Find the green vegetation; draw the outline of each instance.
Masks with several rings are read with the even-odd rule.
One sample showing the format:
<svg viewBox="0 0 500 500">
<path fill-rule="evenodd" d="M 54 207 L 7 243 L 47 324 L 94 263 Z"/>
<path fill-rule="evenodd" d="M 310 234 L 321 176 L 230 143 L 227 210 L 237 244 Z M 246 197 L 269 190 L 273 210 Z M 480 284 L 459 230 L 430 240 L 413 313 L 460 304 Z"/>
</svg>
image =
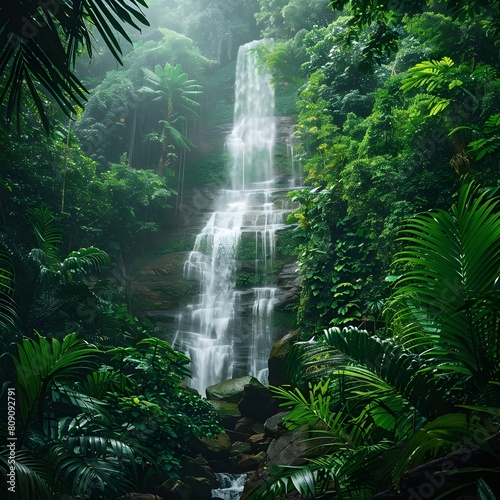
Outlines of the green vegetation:
<svg viewBox="0 0 500 500">
<path fill-rule="evenodd" d="M 136 29 L 149 23 L 140 8 L 148 6 L 144 0 L 105 0 L 101 2 L 89 0 L 83 9 L 78 0 L 59 3 L 23 0 L 14 2 L 9 1 L 2 4 L 0 12 L 3 21 L 0 30 L 0 73 L 2 77 L 0 89 L 0 103 L 3 103 L 8 95 L 5 116 L 10 121 L 14 115 L 19 121 L 23 95 L 27 90 L 47 131 L 51 127 L 46 110 L 46 102 L 39 93 L 38 85 L 42 84 L 47 94 L 54 99 L 63 111 L 69 116 L 75 112 L 75 104 L 81 106 L 85 100 L 87 91 L 73 69 L 77 57 L 86 50 L 91 58 L 94 48 L 94 43 L 91 28 L 95 29 L 105 45 L 119 62 L 122 54 L 118 35 L 131 42 L 126 29 L 127 25 Z"/>
<path fill-rule="evenodd" d="M 385 311 L 386 326 L 375 335 L 353 327 L 342 328 L 332 327 L 312 341 L 296 344 L 288 362 L 295 389 L 274 388 L 283 406 L 293 408 L 284 419 L 290 430 L 308 428 L 311 438 L 317 438 L 321 449 L 306 466 L 283 469 L 253 494 L 252 498 L 274 498 L 295 488 L 304 496 L 334 495 L 339 498 L 351 498 L 356 495 L 368 498 L 393 484 L 404 492 L 410 491 L 404 477 L 410 470 L 466 444 L 478 448 L 496 464 L 494 446 L 484 438 L 498 431 L 499 377 L 498 265 L 500 254 L 500 231 L 499 198 L 490 198 L 488 193 L 479 194 L 472 184 L 467 183 L 461 188 L 458 199 L 451 211 L 437 210 L 415 216 L 403 227 L 401 239 L 405 249 L 397 255 L 396 264 L 408 264 L 411 268 L 398 277 Z M 471 462 L 468 466 L 470 485 L 495 484 L 497 469 L 482 467 Z M 466 491 L 466 481 L 458 479 L 458 485 Z M 448 488 L 457 487 L 457 482 L 450 478 Z"/>
<path fill-rule="evenodd" d="M 113 498 L 130 491 L 147 491 L 151 478 L 176 478 L 190 454 L 192 441 L 221 431 L 208 404 L 182 385 L 189 372 L 189 359 L 155 336 L 153 324 L 131 313 L 125 272 L 150 248 L 160 226 L 179 224 L 186 190 L 221 186 L 227 182 L 226 130 L 233 117 L 235 59 L 238 46 L 261 36 L 274 39 L 259 53 L 272 72 L 276 95 L 276 114 L 296 123 L 293 134 L 275 148 L 279 172 L 292 173 L 288 158 L 293 144 L 295 169 L 301 168 L 304 186 L 289 195 L 298 208 L 289 217 L 290 228 L 277 234 L 276 272 L 296 258 L 301 280 L 300 301 L 275 313 L 274 322 L 301 332 L 288 358 L 292 386 L 273 389 L 289 412 L 284 422 L 290 430 L 305 429 L 323 444 L 304 466 L 272 469 L 268 480 L 252 493 L 253 499 L 273 499 L 297 489 L 301 497 L 343 499 L 409 494 L 430 477 L 434 495 L 449 499 L 454 492 L 484 498 L 498 498 L 499 353 L 500 202 L 499 197 L 500 105 L 499 46 L 500 6 L 498 0 L 385 2 L 369 0 L 214 0 L 151 0 L 149 10 L 143 0 L 39 2 L 6 0 L 0 7 L 0 314 L 2 406 L 9 388 L 15 388 L 18 404 L 16 472 L 19 498 Z M 259 256 L 254 240 L 243 239 L 238 258 L 246 263 L 235 277 L 238 287 L 262 286 L 269 277 L 250 269 Z M 446 455 L 466 446 L 476 448 L 467 464 L 433 466 Z M 190 237 L 183 242 L 165 245 L 156 254 L 190 250 Z M 9 470 L 8 450 L 0 449 L 0 468 L 4 478 Z M 200 211 L 208 209 L 211 193 L 194 201 Z M 120 48 L 118 36 L 133 43 Z"/>
<path fill-rule="evenodd" d="M 288 430 L 308 429 L 309 437 L 320 446 L 311 452 L 305 466 L 276 468 L 250 498 L 270 500 L 297 490 L 302 498 L 379 498 L 435 497 L 450 498 L 453 491 L 497 498 L 496 475 L 500 467 L 494 450 L 498 425 L 498 276 L 500 271 L 498 201 L 498 113 L 500 98 L 496 33 L 499 10 L 498 2 L 449 2 L 450 10 L 440 3 L 392 2 L 329 2 L 333 8 L 349 7 L 327 26 L 312 27 L 303 37 L 306 50 L 298 77 L 303 78 L 298 100 L 298 123 L 295 129 L 296 150 L 309 186 L 291 195 L 301 206 L 289 219 L 299 224 L 294 233 L 302 286 L 298 317 L 301 338 L 288 358 L 292 388 L 274 388 L 284 407 L 292 409 L 284 419 Z M 488 469 L 472 459 L 466 466 L 442 463 L 442 469 L 433 469 L 430 461 L 462 446 L 477 448 L 492 467 Z M 279 81 L 287 81 L 282 62 L 295 54 L 289 40 L 265 57 Z M 418 494 L 423 484 L 433 487 Z"/>
</svg>

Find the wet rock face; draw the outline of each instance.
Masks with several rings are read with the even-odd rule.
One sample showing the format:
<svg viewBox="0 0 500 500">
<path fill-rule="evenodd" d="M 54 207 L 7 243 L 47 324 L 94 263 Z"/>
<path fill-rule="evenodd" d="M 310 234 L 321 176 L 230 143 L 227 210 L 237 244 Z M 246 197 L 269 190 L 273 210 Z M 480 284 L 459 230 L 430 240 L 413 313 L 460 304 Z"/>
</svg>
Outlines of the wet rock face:
<svg viewBox="0 0 500 500">
<path fill-rule="evenodd" d="M 221 401 L 229 403 L 239 403 L 245 392 L 245 387 L 248 385 L 263 386 L 256 378 L 249 376 L 232 379 L 207 387 L 206 391 L 207 399 L 209 400 Z"/>
<path fill-rule="evenodd" d="M 271 351 L 268 362 L 269 372 L 269 383 L 272 385 L 278 386 L 291 383 L 286 372 L 286 358 L 294 342 L 297 342 L 299 330 L 289 333 L 277 341 L 274 345 Z"/>
<path fill-rule="evenodd" d="M 277 301 L 276 307 L 283 307 L 291 303 L 297 303 L 300 298 L 300 281 L 298 265 L 295 262 L 284 266 L 278 277 L 277 285 L 278 289 L 275 297 Z"/>
</svg>

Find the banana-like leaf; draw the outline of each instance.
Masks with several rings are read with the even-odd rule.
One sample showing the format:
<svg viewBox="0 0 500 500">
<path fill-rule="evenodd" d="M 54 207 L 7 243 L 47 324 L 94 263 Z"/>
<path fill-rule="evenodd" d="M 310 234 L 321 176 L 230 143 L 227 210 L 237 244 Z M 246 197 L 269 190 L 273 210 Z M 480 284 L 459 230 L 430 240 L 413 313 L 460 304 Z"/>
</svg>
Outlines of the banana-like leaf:
<svg viewBox="0 0 500 500">
<path fill-rule="evenodd" d="M 194 143 L 193 143 L 182 133 L 175 128 L 172 124 L 165 120 L 160 120 L 160 123 L 163 125 L 164 129 L 172 139 L 174 145 L 182 148 L 189 151 L 194 147 Z"/>
</svg>

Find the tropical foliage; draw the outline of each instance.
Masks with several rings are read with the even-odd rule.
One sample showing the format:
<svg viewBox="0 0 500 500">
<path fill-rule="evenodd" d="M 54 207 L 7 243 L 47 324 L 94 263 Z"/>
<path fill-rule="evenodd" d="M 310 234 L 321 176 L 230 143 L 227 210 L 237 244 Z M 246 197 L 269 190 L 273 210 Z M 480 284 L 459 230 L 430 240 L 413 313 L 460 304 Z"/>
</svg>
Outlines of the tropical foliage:
<svg viewBox="0 0 500 500">
<path fill-rule="evenodd" d="M 14 389 L 19 405 L 16 409 L 16 491 L 21 499 L 44 498 L 59 498 L 62 493 L 90 498 L 101 498 L 126 492 L 147 480 L 147 474 L 160 471 L 174 475 L 180 468 L 182 459 L 188 454 L 187 446 L 194 437 L 208 436 L 221 430 L 207 404 L 179 384 L 188 373 L 188 359 L 165 342 L 155 338 L 145 338 L 138 341 L 136 346 L 103 352 L 70 333 L 61 340 L 44 338 L 24 339 L 17 347 L 17 354 L 12 356 L 15 379 L 3 385 Z M 8 450 L 0 455 L 3 473 L 7 470 Z"/>
<path fill-rule="evenodd" d="M 154 101 L 164 102 L 165 110 L 163 118 L 160 122 L 160 133 L 154 137 L 161 143 L 161 152 L 157 173 L 162 174 L 169 166 L 173 157 L 175 157 L 175 148 L 188 151 L 195 145 L 187 138 L 187 116 L 180 115 L 180 110 L 197 117 L 195 109 L 201 105 L 194 99 L 195 95 L 201 93 L 201 86 L 196 84 L 194 80 L 190 80 L 187 74 L 183 72 L 180 63 L 174 67 L 167 62 L 163 68 L 156 64 L 154 72 L 144 67 L 146 85 L 140 90 L 145 95 L 151 96 Z"/>
<path fill-rule="evenodd" d="M 498 33 L 499 7 L 497 0 L 489 0 L 485 2 L 469 2 L 465 0 L 429 2 L 424 0 L 392 3 L 367 0 L 357 0 L 349 2 L 345 0 L 330 0 L 329 5 L 332 9 L 339 10 L 347 9 L 351 17 L 349 24 L 349 29 L 341 41 L 348 46 L 356 42 L 368 29 L 371 33 L 370 40 L 363 50 L 361 65 L 371 70 L 374 65 L 382 63 L 389 56 L 398 50 L 398 44 L 400 37 L 400 25 L 405 14 L 414 15 L 423 12 L 427 6 L 432 8 L 434 3 L 443 8 L 451 18 L 460 22 L 469 22 L 481 16 L 491 39 L 496 41 Z"/>
<path fill-rule="evenodd" d="M 49 129 L 50 125 L 42 97 L 39 93 L 39 84 L 43 85 L 45 90 L 68 116 L 75 112 L 74 104 L 82 106 L 87 92 L 81 81 L 72 70 L 76 59 L 84 49 L 92 58 L 93 36 L 90 27 L 93 26 L 115 58 L 119 61 L 122 53 L 117 34 L 131 42 L 124 25 L 129 25 L 137 29 L 149 23 L 142 13 L 141 7 L 148 7 L 144 0 L 129 0 L 125 2 L 113 0 L 98 2 L 93 0 L 62 2 L 37 2 L 15 0 L 3 2 L 0 11 L 2 22 L 0 33 L 0 75 L 9 75 L 2 78 L 0 90 L 0 104 L 7 100 L 6 116 L 9 121 L 15 115 L 20 118 L 23 91 L 28 91 L 35 105 L 45 128 Z"/>
<path fill-rule="evenodd" d="M 433 458 L 455 449 L 457 443 L 476 447 L 492 457 L 488 471 L 477 468 L 477 478 L 498 473 L 498 464 L 486 438 L 498 430 L 497 409 L 500 403 L 498 362 L 499 356 L 498 278 L 500 257 L 500 231 L 499 198 L 490 198 L 487 192 L 479 193 L 473 185 L 465 183 L 451 211 L 432 211 L 418 215 L 407 222 L 402 231 L 403 250 L 398 254 L 396 262 L 405 264 L 408 270 L 399 277 L 385 312 L 387 327 L 376 336 L 355 328 L 331 328 L 311 341 L 296 344 L 288 361 L 296 388 L 291 391 L 276 387 L 275 393 L 291 411 L 284 418 L 290 430 L 307 428 L 315 446 L 306 466 L 281 469 L 271 481 L 254 494 L 253 498 L 274 498 L 296 488 L 304 497 L 325 494 L 330 498 L 369 497 L 393 483 L 398 491 L 405 487 L 405 473 Z M 455 485 L 444 481 L 436 491 L 443 493 Z"/>
<path fill-rule="evenodd" d="M 404 495 L 430 475 L 434 495 L 457 491 L 493 499 L 499 460 L 493 455 L 498 427 L 499 228 L 498 171 L 500 89 L 498 83 L 500 7 L 497 0 L 412 2 L 281 0 L 150 0 L 148 12 L 144 0 L 39 2 L 3 1 L 0 28 L 0 226 L 0 329 L 4 354 L 0 366 L 4 392 L 15 387 L 19 408 L 17 475 L 20 498 L 81 497 L 107 499 L 144 486 L 153 476 L 174 477 L 189 454 L 191 440 L 220 430 L 207 403 L 184 387 L 190 360 L 153 334 L 155 326 L 130 312 L 126 273 L 135 258 L 150 249 L 160 224 L 177 224 L 169 207 L 177 192 L 176 211 L 183 209 L 184 182 L 197 189 L 224 185 L 226 162 L 223 134 L 218 134 L 232 119 L 234 62 L 238 46 L 261 36 L 275 40 L 261 56 L 273 72 L 278 112 L 298 115 L 293 135 L 282 133 L 276 153 L 281 168 L 303 186 L 290 195 L 300 206 L 290 218 L 301 283 L 298 319 L 301 340 L 289 354 L 291 388 L 274 388 L 288 413 L 284 423 L 293 432 L 306 432 L 311 453 L 304 466 L 277 469 L 252 497 L 274 499 L 297 490 L 303 497 L 362 498 Z M 468 470 L 448 465 L 444 456 L 459 446 L 470 460 Z M 474 462 L 475 452 L 490 464 L 488 470 Z M 8 470 L 8 454 L 1 452 L 1 472 Z M 121 50 L 119 38 L 134 42 Z"/>
<path fill-rule="evenodd" d="M 81 301 L 92 293 L 88 286 L 88 276 L 109 267 L 109 256 L 104 252 L 94 247 L 84 248 L 70 252 L 67 257 L 61 260 L 59 245 L 63 239 L 58 222 L 48 208 L 28 211 L 33 231 L 33 245 L 26 246 L 12 238 L 3 238 L 2 245 L 4 253 L 12 264 L 10 274 L 7 266 L 6 283 L 7 293 L 4 293 L 3 308 L 3 320 L 0 324 L 23 335 L 32 336 L 35 330 L 47 331 L 62 320 L 61 313 L 76 309 Z"/>
</svg>

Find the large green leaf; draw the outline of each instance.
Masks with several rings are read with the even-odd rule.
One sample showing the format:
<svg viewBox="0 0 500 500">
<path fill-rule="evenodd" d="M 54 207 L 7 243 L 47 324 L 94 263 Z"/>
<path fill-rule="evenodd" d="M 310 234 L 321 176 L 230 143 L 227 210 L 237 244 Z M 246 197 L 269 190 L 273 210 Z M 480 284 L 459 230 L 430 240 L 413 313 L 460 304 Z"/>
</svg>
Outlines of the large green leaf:
<svg viewBox="0 0 500 500">
<path fill-rule="evenodd" d="M 17 346 L 18 353 L 13 358 L 16 374 L 16 387 L 19 395 L 18 420 L 19 429 L 23 429 L 28 424 L 34 410 L 38 405 L 38 416 L 41 416 L 45 397 L 51 384 L 57 381 L 63 383 L 83 377 L 86 370 L 90 368 L 89 362 L 97 352 L 96 348 L 82 340 L 77 338 L 75 334 L 69 334 L 60 341 L 56 339 L 49 340 L 39 335 L 37 340 L 25 339 Z"/>
<path fill-rule="evenodd" d="M 416 342 L 427 357 L 439 357 L 443 363 L 442 369 L 468 374 L 485 383 L 499 378 L 500 345 L 498 340 L 500 323 L 497 304 L 499 298 L 498 277 L 500 273 L 500 216 L 498 198 L 489 198 L 487 193 L 478 194 L 476 187 L 467 183 L 460 191 L 458 201 L 449 212 L 436 210 L 418 215 L 406 224 L 401 240 L 405 245 L 405 250 L 398 255 L 397 263 L 412 267 L 398 282 L 394 297 L 401 307 L 393 309 L 392 320 L 401 323 L 407 331 L 405 341 L 408 346 Z"/>
</svg>

